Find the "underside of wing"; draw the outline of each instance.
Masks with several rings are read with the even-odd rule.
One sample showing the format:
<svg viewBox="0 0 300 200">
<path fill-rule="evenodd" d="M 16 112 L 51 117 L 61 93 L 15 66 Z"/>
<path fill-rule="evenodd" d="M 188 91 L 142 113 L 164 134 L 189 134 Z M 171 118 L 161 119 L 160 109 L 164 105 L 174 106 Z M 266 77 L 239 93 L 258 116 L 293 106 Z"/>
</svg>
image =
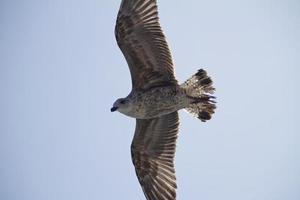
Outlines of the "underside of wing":
<svg viewBox="0 0 300 200">
<path fill-rule="evenodd" d="M 176 187 L 177 189 L 174 165 L 174 159 L 179 122 L 178 113 L 176 112 L 158 118 L 150 119 L 137 119 L 134 138 L 131 146 L 132 160 L 135 167 L 137 176 L 147 200 L 176 200 Z"/>
<path fill-rule="evenodd" d="M 161 86 L 173 85 L 177 84 L 174 74 L 172 59 L 166 40 L 159 23 L 156 0 L 123 0 L 121 4 L 117 19 L 115 30 L 116 39 L 118 44 L 126 59 L 130 69 L 133 89 L 148 89 L 152 87 Z"/>
</svg>

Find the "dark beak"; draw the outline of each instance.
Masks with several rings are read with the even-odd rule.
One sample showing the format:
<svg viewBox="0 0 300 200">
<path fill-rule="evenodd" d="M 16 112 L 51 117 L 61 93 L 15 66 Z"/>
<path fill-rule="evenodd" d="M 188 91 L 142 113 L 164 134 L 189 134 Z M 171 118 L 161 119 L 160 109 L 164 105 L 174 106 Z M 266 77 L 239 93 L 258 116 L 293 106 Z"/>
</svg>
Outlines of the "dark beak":
<svg viewBox="0 0 300 200">
<path fill-rule="evenodd" d="M 119 108 L 117 107 L 112 107 L 111 110 L 111 112 L 113 112 L 117 110 Z"/>
</svg>

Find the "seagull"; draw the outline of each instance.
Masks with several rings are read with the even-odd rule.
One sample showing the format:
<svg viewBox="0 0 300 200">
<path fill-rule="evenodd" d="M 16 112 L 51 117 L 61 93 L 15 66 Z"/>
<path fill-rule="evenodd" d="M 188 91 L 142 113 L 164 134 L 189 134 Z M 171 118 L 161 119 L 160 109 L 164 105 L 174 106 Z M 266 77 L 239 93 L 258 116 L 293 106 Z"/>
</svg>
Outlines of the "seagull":
<svg viewBox="0 0 300 200">
<path fill-rule="evenodd" d="M 190 78 L 182 84 L 179 84 L 174 75 L 174 68 L 170 51 L 160 25 L 158 15 L 157 4 L 157 0 L 122 0 L 116 21 L 115 32 L 117 43 L 123 54 L 130 69 L 132 85 L 132 89 L 127 97 L 118 99 L 114 102 L 111 112 L 117 111 L 123 114 L 136 119 L 136 124 L 134 136 L 131 146 L 131 154 L 137 177 L 147 200 L 175 200 L 177 186 L 174 165 L 174 159 L 179 123 L 178 110 L 184 109 L 204 122 L 210 119 L 216 107 L 213 94 L 215 89 L 212 85 L 212 81 L 205 70 L 201 69 Z"/>
</svg>

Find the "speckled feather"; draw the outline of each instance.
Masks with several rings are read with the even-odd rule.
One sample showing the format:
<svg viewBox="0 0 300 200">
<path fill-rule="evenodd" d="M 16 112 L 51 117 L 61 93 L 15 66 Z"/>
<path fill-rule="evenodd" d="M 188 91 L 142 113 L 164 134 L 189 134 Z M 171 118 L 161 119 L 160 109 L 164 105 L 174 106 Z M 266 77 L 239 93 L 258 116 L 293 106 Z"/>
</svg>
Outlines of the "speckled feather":
<svg viewBox="0 0 300 200">
<path fill-rule="evenodd" d="M 157 4 L 156 0 L 122 0 L 117 18 L 115 30 L 115 34 L 117 42 L 128 64 L 130 70 L 132 83 L 132 91 L 127 97 L 118 99 L 114 104 L 112 111 L 116 110 L 128 116 L 136 118 L 136 127 L 134 136 L 131 147 L 132 160 L 135 167 L 137 177 L 145 195 L 148 200 L 176 200 L 176 181 L 174 165 L 174 159 L 178 132 L 179 120 L 177 111 L 184 108 L 193 114 L 203 121 L 208 120 L 211 116 L 215 107 L 210 93 L 213 93 L 212 82 L 204 70 L 200 70 L 193 76 L 183 84 L 179 85 L 175 77 L 171 54 L 158 20 Z"/>
</svg>

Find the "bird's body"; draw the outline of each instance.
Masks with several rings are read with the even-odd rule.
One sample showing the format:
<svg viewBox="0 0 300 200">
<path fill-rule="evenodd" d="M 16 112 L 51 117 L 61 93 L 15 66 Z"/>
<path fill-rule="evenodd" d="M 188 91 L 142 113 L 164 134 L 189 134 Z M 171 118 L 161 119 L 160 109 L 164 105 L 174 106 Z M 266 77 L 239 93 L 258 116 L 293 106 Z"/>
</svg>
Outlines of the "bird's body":
<svg viewBox="0 0 300 200">
<path fill-rule="evenodd" d="M 120 112 L 128 116 L 139 119 L 148 119 L 162 116 L 176 111 L 188 106 L 190 101 L 186 96 L 185 90 L 179 86 L 168 86 L 164 87 L 158 87 L 152 88 L 146 91 L 132 91 L 126 98 L 126 100 L 130 106 L 127 107 L 131 108 L 124 111 L 120 110 Z"/>
<path fill-rule="evenodd" d="M 117 42 L 127 61 L 131 74 L 132 90 L 126 98 L 121 98 L 115 101 L 111 111 L 118 111 L 130 117 L 136 118 L 136 125 L 134 137 L 131 146 L 132 161 L 135 167 L 136 173 L 147 200 L 175 200 L 177 188 L 174 165 L 174 158 L 179 125 L 178 110 L 185 109 L 203 122 L 210 119 L 216 107 L 211 95 L 214 91 L 212 81 L 205 71 L 201 69 L 184 83 L 179 85 L 175 77 L 173 64 L 170 52 L 164 35 L 159 24 L 156 0 L 122 0 L 117 19 L 115 31 Z"/>
</svg>

